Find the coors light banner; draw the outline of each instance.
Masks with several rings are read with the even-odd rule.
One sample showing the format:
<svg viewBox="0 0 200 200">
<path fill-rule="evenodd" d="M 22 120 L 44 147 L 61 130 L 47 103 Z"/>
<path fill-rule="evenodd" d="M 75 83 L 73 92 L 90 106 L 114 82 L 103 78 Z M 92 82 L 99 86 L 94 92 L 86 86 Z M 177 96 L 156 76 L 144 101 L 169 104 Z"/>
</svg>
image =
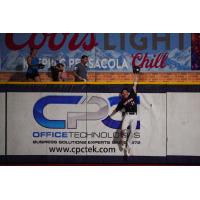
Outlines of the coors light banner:
<svg viewBox="0 0 200 200">
<path fill-rule="evenodd" d="M 82 34 L 76 33 L 27 33 L 7 33 L 3 34 L 0 34 L 0 71 L 22 71 L 26 71 L 28 67 L 26 60 L 26 58 L 29 54 L 30 48 L 39 48 L 38 55 L 41 64 L 46 65 L 42 71 L 49 71 L 51 66 L 55 66 L 56 62 L 63 63 L 66 71 L 71 71 L 74 65 L 80 61 L 80 57 L 84 54 L 89 56 L 89 70 L 95 72 L 101 71 L 108 72 L 132 72 L 132 64 L 140 67 L 142 72 L 168 72 L 185 71 L 198 70 L 198 66 L 192 67 L 191 64 L 191 34 L 185 33 L 104 33 L 86 33 Z"/>
</svg>

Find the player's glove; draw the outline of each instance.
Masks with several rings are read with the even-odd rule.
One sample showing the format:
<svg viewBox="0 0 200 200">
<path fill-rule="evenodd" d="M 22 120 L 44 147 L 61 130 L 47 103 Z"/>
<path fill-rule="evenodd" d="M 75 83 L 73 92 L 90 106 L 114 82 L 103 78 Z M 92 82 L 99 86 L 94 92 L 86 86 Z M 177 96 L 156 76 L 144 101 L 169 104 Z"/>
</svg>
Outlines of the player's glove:
<svg viewBox="0 0 200 200">
<path fill-rule="evenodd" d="M 140 73 L 140 67 L 136 66 L 131 67 L 133 68 L 133 73 L 135 74 Z"/>
</svg>

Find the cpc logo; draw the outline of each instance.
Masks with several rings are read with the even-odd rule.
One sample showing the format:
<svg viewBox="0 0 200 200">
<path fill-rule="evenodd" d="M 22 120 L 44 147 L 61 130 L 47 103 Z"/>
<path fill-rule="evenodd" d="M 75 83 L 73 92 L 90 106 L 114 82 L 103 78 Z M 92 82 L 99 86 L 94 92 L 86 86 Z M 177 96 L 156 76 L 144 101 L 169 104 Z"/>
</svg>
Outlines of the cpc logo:
<svg viewBox="0 0 200 200">
<path fill-rule="evenodd" d="M 120 97 L 119 96 L 115 96 L 108 98 L 108 103 L 104 98 L 100 97 L 94 96 L 87 98 L 83 96 L 47 96 L 38 100 L 35 104 L 33 110 L 33 115 L 35 119 L 36 122 L 40 125 L 46 128 L 59 129 L 76 129 L 77 127 L 77 122 L 81 120 L 81 121 L 86 120 L 101 120 L 101 122 L 109 128 L 118 129 L 121 127 L 121 121 L 115 120 L 111 119 L 113 118 L 108 117 L 109 110 L 109 106 L 112 107 L 113 106 L 119 103 L 120 99 Z M 55 120 L 49 119 L 44 116 L 44 109 L 47 105 L 51 105 L 49 104 L 88 104 L 86 105 L 92 104 L 96 104 L 98 107 L 98 111 L 94 112 L 67 112 L 67 119 L 61 120 Z M 139 96 L 137 99 L 137 104 L 139 104 L 140 103 Z M 139 120 L 137 124 L 137 130 L 139 127 Z"/>
</svg>

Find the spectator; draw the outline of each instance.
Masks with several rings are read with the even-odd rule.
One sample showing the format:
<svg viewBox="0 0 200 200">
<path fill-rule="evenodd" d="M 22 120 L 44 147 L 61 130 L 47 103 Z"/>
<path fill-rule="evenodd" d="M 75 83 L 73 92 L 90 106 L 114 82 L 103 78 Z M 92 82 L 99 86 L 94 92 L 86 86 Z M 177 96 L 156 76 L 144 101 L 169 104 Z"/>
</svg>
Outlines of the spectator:
<svg viewBox="0 0 200 200">
<path fill-rule="evenodd" d="M 76 65 L 75 65 L 73 73 L 75 77 L 75 81 L 82 81 L 86 82 L 87 80 L 87 68 L 86 64 L 88 63 L 88 56 L 84 55 L 81 57 L 81 62 Z"/>
<path fill-rule="evenodd" d="M 65 81 L 63 74 L 64 69 L 64 65 L 62 63 L 58 63 L 56 66 L 52 66 L 51 68 L 51 72 L 53 81 Z"/>
<path fill-rule="evenodd" d="M 33 48 L 30 50 L 30 54 L 27 58 L 28 68 L 26 73 L 26 77 L 28 81 L 41 81 L 38 70 L 40 70 L 38 69 L 44 67 L 44 65 L 40 64 L 39 63 L 39 59 L 36 57 L 38 50 Z"/>
</svg>

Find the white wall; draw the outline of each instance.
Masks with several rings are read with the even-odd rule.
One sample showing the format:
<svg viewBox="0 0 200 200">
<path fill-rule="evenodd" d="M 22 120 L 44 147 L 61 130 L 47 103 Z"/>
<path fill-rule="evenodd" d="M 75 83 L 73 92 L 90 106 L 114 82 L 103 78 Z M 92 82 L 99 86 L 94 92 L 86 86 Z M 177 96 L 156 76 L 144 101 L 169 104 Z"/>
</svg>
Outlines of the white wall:
<svg viewBox="0 0 200 200">
<path fill-rule="evenodd" d="M 166 135 L 168 136 L 167 151 L 167 155 L 183 155 L 200 156 L 200 93 L 167 93 L 167 121 L 166 118 L 166 94 L 143 93 L 139 95 L 141 99 L 141 103 L 138 107 L 138 116 L 141 123 L 141 129 L 139 130 L 140 138 L 134 138 L 135 141 L 139 140 L 141 143 L 133 146 L 133 150 L 132 155 L 143 156 L 166 156 Z M 33 112 L 33 107 L 36 101 L 41 97 L 53 94 L 47 93 L 8 93 L 8 155 L 49 155 L 48 149 L 49 145 L 37 145 L 33 144 L 32 131 L 61 131 L 42 127 L 34 121 Z M 48 105 L 44 110 L 46 116 L 51 119 L 67 119 L 67 112 L 70 111 L 84 112 L 86 109 L 85 104 L 79 105 Z M 89 120 L 86 124 L 86 120 L 78 121 L 78 125 L 77 129 L 72 131 L 85 131 L 91 132 L 106 131 L 112 134 L 115 130 L 106 126 L 99 120 Z M 1 115 L 0 116 L 0 154 L 4 154 L 5 128 L 5 95 L 1 93 L 0 98 Z M 119 95 L 114 93 L 93 94 L 89 93 L 88 98 L 94 95 L 104 98 L 107 102 L 108 97 Z M 118 150 L 118 146 L 116 145 L 98 145 L 96 146 L 109 147 L 116 147 L 117 152 L 105 155 L 123 155 L 123 153 Z M 99 108 L 93 105 L 88 105 L 87 109 L 92 111 Z M 116 120 L 121 120 L 121 116 L 118 114 L 112 118 Z M 69 95 L 69 93 L 54 93 L 54 95 Z M 70 153 L 55 153 L 53 155 L 67 155 Z M 109 114 L 115 107 L 114 105 L 111 109 L 109 106 Z M 112 143 L 113 138 L 108 138 L 104 140 L 108 140 Z M 62 131 L 71 131 L 73 130 L 67 129 Z M 102 140 L 94 138 L 90 140 Z"/>
<path fill-rule="evenodd" d="M 5 153 L 5 95 L 4 93 L 0 93 L 0 155 L 4 155 Z"/>
<path fill-rule="evenodd" d="M 167 128 L 168 142 L 167 155 L 183 155 L 200 156 L 200 93 L 167 93 Z"/>
</svg>

